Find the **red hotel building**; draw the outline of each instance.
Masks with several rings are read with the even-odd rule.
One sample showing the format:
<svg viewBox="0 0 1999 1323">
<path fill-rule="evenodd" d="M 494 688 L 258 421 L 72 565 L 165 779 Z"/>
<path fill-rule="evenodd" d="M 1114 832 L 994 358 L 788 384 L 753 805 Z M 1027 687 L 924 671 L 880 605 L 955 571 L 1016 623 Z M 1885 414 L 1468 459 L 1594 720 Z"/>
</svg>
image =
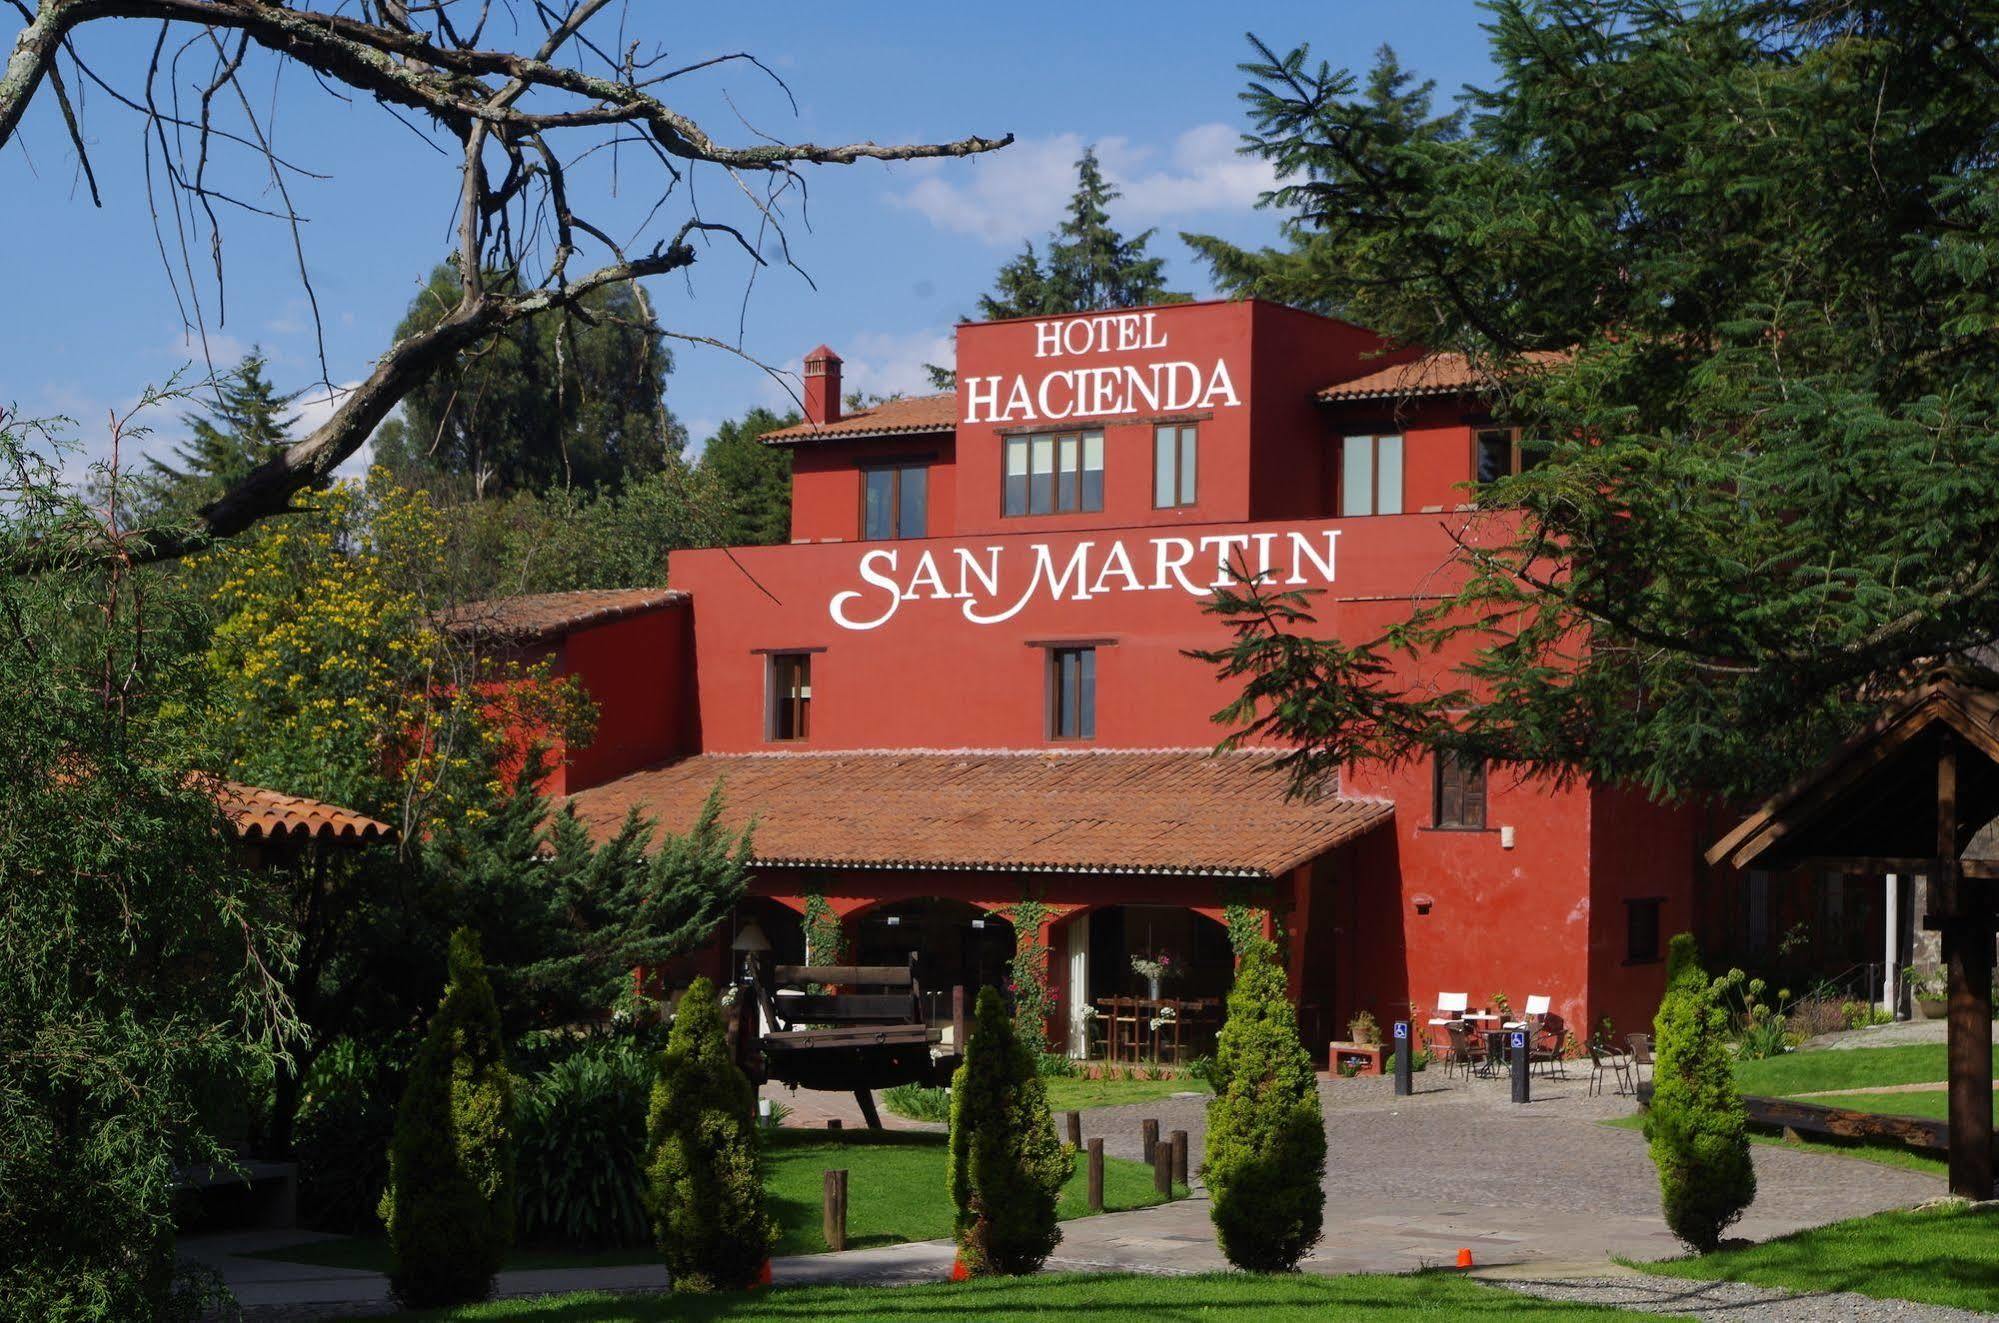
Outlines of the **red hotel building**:
<svg viewBox="0 0 1999 1323">
<path fill-rule="evenodd" d="M 1474 766 L 1353 767 L 1316 803 L 1291 802 L 1269 751 L 1212 755 L 1227 692 L 1210 667 L 1185 655 L 1226 638 L 1203 605 L 1232 557 L 1318 595 L 1313 610 L 1327 632 L 1372 632 L 1436 589 L 1477 478 L 1518 461 L 1512 435 L 1491 429 L 1463 362 L 1394 348 L 1353 325 L 1253 300 L 960 326 L 954 392 L 842 413 L 839 357 L 823 346 L 806 358 L 806 422 L 765 438 L 794 456 L 792 544 L 676 552 L 668 591 L 573 594 L 506 605 L 515 642 L 582 676 L 601 706 L 601 735 L 559 778 L 585 819 L 608 828 L 633 808 L 683 827 L 718 777 L 734 822 L 756 817 L 753 916 L 784 959 L 802 959 L 801 914 L 838 914 L 852 955 L 872 964 L 922 950 L 930 986 L 1005 981 L 1015 906 L 1035 899 L 1071 1049 L 1085 1044 L 1084 1003 L 1140 989 L 1131 957 L 1170 952 L 1185 996 L 1221 993 L 1231 977 L 1223 907 L 1246 902 L 1279 914 L 1305 1034 L 1318 1051 L 1360 1009 L 1387 1020 L 1428 1012 L 1442 992 L 1467 992 L 1474 1006 L 1546 993 L 1570 1027 L 1648 1022 L 1661 987 L 1663 935 L 1691 926 L 1699 851 L 1720 820 L 1601 785 L 1559 785 Z"/>
</svg>

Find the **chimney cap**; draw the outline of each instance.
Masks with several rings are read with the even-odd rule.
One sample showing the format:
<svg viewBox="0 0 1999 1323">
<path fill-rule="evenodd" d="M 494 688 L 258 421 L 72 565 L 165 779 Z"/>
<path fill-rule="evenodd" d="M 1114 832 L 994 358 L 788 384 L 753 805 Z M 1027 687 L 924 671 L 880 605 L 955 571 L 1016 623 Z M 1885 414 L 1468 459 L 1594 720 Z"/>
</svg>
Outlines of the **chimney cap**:
<svg viewBox="0 0 1999 1323">
<path fill-rule="evenodd" d="M 804 360 L 808 365 L 817 362 L 839 362 L 843 361 L 840 356 L 827 345 L 822 344 L 805 354 Z"/>
</svg>

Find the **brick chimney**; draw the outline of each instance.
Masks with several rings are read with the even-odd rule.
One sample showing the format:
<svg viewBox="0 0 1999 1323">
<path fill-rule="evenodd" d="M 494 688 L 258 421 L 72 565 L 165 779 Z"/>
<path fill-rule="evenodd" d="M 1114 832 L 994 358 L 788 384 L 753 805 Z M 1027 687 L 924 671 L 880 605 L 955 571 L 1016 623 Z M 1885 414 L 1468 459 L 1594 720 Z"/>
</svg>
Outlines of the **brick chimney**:
<svg viewBox="0 0 1999 1323">
<path fill-rule="evenodd" d="M 826 424 L 836 422 L 841 418 L 842 398 L 842 359 L 832 350 L 823 344 L 807 354 L 804 361 L 804 403 L 806 419 L 811 423 Z"/>
</svg>

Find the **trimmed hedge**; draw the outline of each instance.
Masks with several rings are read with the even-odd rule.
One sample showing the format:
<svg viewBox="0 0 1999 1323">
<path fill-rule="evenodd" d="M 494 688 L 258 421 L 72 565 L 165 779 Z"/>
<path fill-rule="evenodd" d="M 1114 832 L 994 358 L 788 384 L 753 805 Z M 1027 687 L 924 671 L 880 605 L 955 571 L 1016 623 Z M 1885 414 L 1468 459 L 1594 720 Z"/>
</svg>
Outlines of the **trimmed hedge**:
<svg viewBox="0 0 1999 1323">
<path fill-rule="evenodd" d="M 1055 1132 L 1039 1070 L 1036 1046 L 1022 1041 L 995 988 L 982 989 L 962 1062 L 952 1080 L 949 1186 L 955 1209 L 955 1236 L 963 1264 L 971 1275 L 1018 1275 L 1037 1271 L 1060 1239 L 1056 1210 L 1060 1192 L 1072 1169 L 1074 1155 L 1061 1144 Z"/>
<path fill-rule="evenodd" d="M 1644 1128 L 1659 1175 L 1664 1218 L 1675 1235 L 1696 1252 L 1709 1253 L 1718 1247 L 1723 1231 L 1737 1220 L 1755 1197 L 1756 1183 L 1745 1118 L 1728 1050 L 1729 1016 L 1701 964 L 1692 935 L 1675 935 L 1669 947 L 1666 990 L 1655 1021 L 1653 1093 Z"/>
<path fill-rule="evenodd" d="M 1314 1067 L 1301 1041 L 1275 945 L 1262 939 L 1244 943 L 1211 1076 L 1216 1098 L 1209 1104 L 1205 1159 L 1200 1172 L 1210 1191 L 1212 1218 L 1222 1252 L 1235 1267 L 1254 1272 L 1290 1272 L 1322 1236 L 1326 1142 Z"/>
<path fill-rule="evenodd" d="M 447 991 L 428 1028 L 401 1101 L 389 1157 L 389 1182 L 380 1204 L 391 1256 L 390 1282 L 398 1299 L 413 1308 L 446 1306 L 485 1299 L 514 1239 L 514 1084 L 506 1062 L 498 1010 L 473 931 L 462 928 L 451 937 Z"/>
<path fill-rule="evenodd" d="M 757 1283 L 778 1231 L 767 1210 L 760 1168 L 754 1089 L 731 1057 L 713 983 L 697 977 L 682 996 L 653 1090 L 648 1125 L 648 1197 L 656 1241 L 677 1292 L 744 1289 Z"/>
</svg>

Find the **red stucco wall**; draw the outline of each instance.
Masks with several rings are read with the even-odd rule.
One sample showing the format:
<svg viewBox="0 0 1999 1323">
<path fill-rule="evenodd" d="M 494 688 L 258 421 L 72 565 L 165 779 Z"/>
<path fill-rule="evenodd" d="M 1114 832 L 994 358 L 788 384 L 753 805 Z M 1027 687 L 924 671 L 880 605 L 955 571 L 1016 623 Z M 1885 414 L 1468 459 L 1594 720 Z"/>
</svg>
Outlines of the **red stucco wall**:
<svg viewBox="0 0 1999 1323">
<path fill-rule="evenodd" d="M 558 673 L 579 675 L 599 711 L 595 737 L 587 746 L 569 749 L 560 793 L 573 793 L 667 758 L 695 751 L 697 725 L 691 620 L 687 604 L 678 601 L 638 615 L 612 620 L 572 632 L 556 652 Z"/>
</svg>

